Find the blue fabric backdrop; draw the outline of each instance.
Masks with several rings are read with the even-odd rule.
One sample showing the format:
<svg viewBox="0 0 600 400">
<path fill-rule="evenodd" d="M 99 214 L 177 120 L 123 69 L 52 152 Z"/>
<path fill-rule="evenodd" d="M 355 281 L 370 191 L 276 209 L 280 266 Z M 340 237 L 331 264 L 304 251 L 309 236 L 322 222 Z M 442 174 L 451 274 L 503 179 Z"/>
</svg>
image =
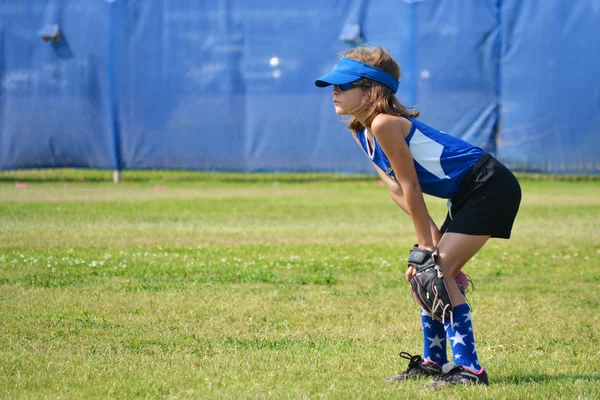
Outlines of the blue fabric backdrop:
<svg viewBox="0 0 600 400">
<path fill-rule="evenodd" d="M 600 173 L 600 54 L 596 48 L 600 38 L 600 1 L 469 0 L 455 1 L 431 0 L 301 0 L 225 0 L 203 1 L 167 0 L 4 0 L 0 9 L 0 169 L 71 167 L 114 169 L 163 168 L 250 171 L 313 171 L 368 172 L 374 171 L 333 110 L 330 91 L 314 88 L 313 79 L 333 68 L 341 52 L 362 43 L 382 45 L 399 61 L 404 71 L 398 97 L 406 105 L 419 107 L 422 121 L 483 147 L 517 170 L 563 173 Z M 58 26 L 62 34 L 61 42 L 44 42 L 40 36 Z"/>
</svg>

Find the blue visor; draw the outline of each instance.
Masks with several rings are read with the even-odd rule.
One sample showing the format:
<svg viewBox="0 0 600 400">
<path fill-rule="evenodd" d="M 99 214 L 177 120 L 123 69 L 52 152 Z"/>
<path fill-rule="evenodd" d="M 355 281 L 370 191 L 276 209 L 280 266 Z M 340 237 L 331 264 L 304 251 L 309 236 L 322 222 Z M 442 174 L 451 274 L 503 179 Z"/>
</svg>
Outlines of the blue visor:
<svg viewBox="0 0 600 400">
<path fill-rule="evenodd" d="M 380 69 L 352 59 L 346 58 L 342 58 L 333 71 L 321 77 L 314 82 L 317 87 L 326 87 L 332 85 L 348 84 L 364 77 L 380 83 L 390 88 L 395 94 L 398 90 L 399 82 L 394 76 Z"/>
</svg>

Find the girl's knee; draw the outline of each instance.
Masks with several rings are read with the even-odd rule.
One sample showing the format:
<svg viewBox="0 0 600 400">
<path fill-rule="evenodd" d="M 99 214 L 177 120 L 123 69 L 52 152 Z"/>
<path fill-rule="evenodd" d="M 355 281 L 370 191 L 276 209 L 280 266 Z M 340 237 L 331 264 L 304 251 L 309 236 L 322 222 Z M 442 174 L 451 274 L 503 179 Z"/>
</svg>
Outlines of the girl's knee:
<svg viewBox="0 0 600 400">
<path fill-rule="evenodd" d="M 461 270 L 464 265 L 463 263 L 451 262 L 442 257 L 438 257 L 436 260 L 437 264 L 441 267 L 443 273 L 452 277 L 455 278 L 461 273 Z"/>
</svg>

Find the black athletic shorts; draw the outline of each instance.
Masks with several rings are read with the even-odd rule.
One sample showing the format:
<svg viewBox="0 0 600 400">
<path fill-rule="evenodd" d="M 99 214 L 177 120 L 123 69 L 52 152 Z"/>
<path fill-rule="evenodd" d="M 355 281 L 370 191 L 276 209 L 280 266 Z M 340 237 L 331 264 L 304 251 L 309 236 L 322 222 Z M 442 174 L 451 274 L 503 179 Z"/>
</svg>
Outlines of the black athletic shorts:
<svg viewBox="0 0 600 400">
<path fill-rule="evenodd" d="M 441 233 L 450 232 L 474 235 L 491 235 L 491 237 L 508 239 L 521 201 L 521 189 L 518 181 L 511 171 L 492 156 L 486 153 L 465 175 L 456 192 L 448 202 L 448 213 L 444 222 L 440 229 Z"/>
</svg>

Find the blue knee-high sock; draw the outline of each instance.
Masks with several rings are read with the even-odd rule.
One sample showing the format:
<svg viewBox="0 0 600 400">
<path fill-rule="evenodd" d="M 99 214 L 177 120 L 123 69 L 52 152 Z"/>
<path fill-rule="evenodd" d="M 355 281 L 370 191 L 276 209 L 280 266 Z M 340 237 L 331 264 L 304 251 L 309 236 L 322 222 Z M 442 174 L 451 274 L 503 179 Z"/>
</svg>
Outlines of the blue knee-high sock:
<svg viewBox="0 0 600 400">
<path fill-rule="evenodd" d="M 448 338 L 451 342 L 453 358 L 454 363 L 477 371 L 481 370 L 476 351 L 472 325 L 471 312 L 470 308 L 468 304 L 463 304 L 453 308 L 453 317 L 454 327 L 447 319 L 445 322 L 445 328 Z"/>
<path fill-rule="evenodd" d="M 433 319 L 428 313 L 421 309 L 421 314 L 423 337 L 424 338 L 423 357 L 426 360 L 432 361 L 441 366 L 442 365 L 448 362 L 447 357 L 447 351 L 446 334 L 444 326 L 441 322 Z"/>
</svg>

